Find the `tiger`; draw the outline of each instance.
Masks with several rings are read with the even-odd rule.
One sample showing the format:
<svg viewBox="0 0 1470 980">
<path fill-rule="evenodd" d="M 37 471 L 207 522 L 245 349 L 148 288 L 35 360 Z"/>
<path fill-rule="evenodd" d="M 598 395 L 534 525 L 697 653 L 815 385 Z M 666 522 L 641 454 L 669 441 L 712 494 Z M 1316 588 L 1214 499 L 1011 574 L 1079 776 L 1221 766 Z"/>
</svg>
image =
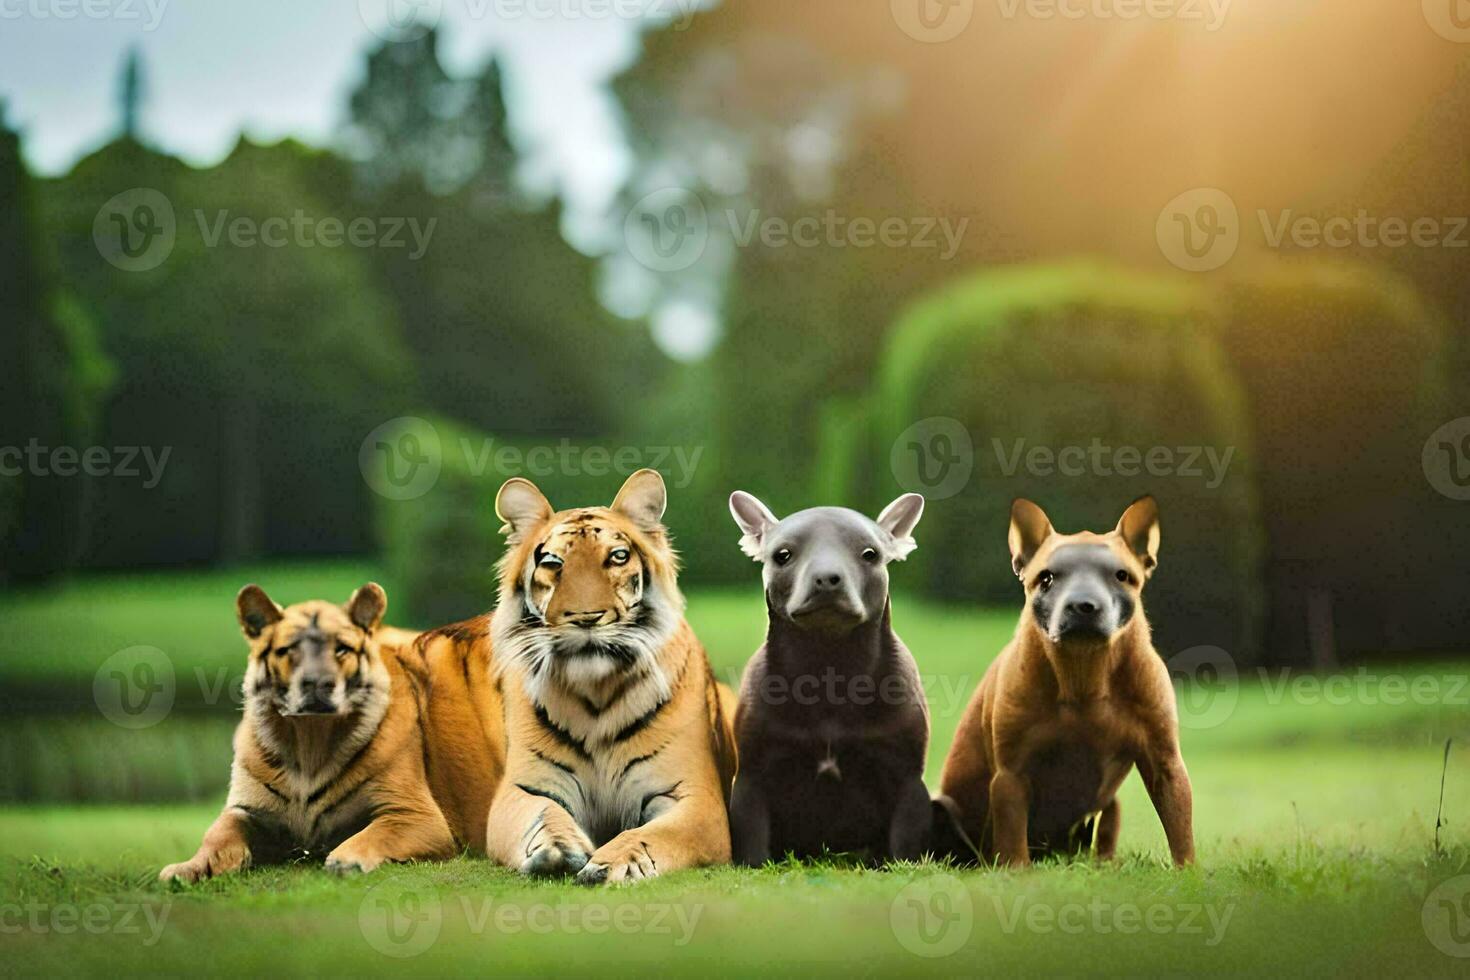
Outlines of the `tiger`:
<svg viewBox="0 0 1470 980">
<path fill-rule="evenodd" d="M 530 876 L 573 876 L 584 885 L 636 881 L 682 869 L 730 861 L 727 807 L 736 764 L 732 727 L 734 693 L 716 680 L 703 648 L 684 617 L 684 601 L 677 584 L 677 559 L 662 520 L 668 498 L 663 479 L 655 470 L 640 470 L 629 477 L 610 506 L 556 511 L 533 482 L 517 477 L 501 486 L 494 506 L 507 546 L 499 565 L 499 596 L 493 613 L 427 634 L 419 641 L 432 681 L 477 688 L 490 720 L 469 738 L 487 766 L 496 762 L 480 750 L 489 729 L 503 724 L 504 762 L 488 813 L 485 850 L 492 860 Z"/>
<path fill-rule="evenodd" d="M 422 695 L 426 673 L 411 649 L 418 634 L 381 625 L 387 602 L 383 588 L 370 582 L 357 589 L 344 606 L 317 599 L 281 608 L 257 585 L 246 585 L 235 599 L 237 616 L 249 648 L 242 719 L 236 729 L 230 786 L 223 811 L 209 828 L 193 858 L 162 868 L 160 880 L 190 882 L 288 859 L 323 855 L 326 869 L 339 873 L 370 872 L 385 862 L 450 858 L 460 849 L 426 779 Z"/>
</svg>

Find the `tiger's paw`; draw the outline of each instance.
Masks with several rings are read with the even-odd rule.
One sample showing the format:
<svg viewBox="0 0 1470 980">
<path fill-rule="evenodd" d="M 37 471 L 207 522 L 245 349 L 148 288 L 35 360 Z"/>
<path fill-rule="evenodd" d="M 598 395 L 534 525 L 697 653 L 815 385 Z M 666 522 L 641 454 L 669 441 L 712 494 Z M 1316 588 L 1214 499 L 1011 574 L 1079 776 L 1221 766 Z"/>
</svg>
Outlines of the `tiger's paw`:
<svg viewBox="0 0 1470 980">
<path fill-rule="evenodd" d="M 534 839 L 520 868 L 521 873 L 532 876 L 551 877 L 576 874 L 586 866 L 593 849 L 590 842 L 579 833 L 555 832 L 543 826 Z"/>
<path fill-rule="evenodd" d="M 249 853 L 243 847 L 201 856 L 197 855 L 188 861 L 171 864 L 162 869 L 157 878 L 162 882 L 193 883 L 208 879 L 214 876 L 239 870 L 249 865 Z"/>
<path fill-rule="evenodd" d="M 344 845 L 331 852 L 325 860 L 324 867 L 326 871 L 344 876 L 354 874 L 371 872 L 384 863 L 385 858 L 376 854 L 364 852 L 355 852 L 347 850 Z"/>
<path fill-rule="evenodd" d="M 659 874 L 658 867 L 645 842 L 635 839 L 624 840 L 620 837 L 609 842 L 592 855 L 590 859 L 577 875 L 578 883 L 590 885 L 611 884 L 642 880 L 655 877 Z"/>
</svg>

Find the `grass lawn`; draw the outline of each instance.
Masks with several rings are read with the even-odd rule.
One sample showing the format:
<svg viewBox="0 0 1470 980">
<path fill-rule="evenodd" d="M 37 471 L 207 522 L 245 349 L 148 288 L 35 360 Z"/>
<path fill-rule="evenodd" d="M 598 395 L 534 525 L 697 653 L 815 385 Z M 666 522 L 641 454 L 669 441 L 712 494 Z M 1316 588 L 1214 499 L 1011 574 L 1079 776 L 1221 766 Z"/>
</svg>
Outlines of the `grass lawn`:
<svg viewBox="0 0 1470 980">
<path fill-rule="evenodd" d="M 102 580 L 0 600 L 0 686 L 90 700 L 94 674 L 114 651 L 141 644 L 163 649 L 175 674 L 176 708 L 148 727 L 132 731 L 107 722 L 93 704 L 83 717 L 27 712 L 10 697 L 0 763 L 33 774 L 11 785 L 10 799 L 33 802 L 0 807 L 0 962 L 7 973 L 252 973 L 344 975 L 393 970 L 416 975 L 468 970 L 512 974 L 887 974 L 1245 972 L 1464 975 L 1470 948 L 1470 724 L 1464 662 L 1355 675 L 1323 690 L 1317 679 L 1244 676 L 1238 685 L 1189 691 L 1183 742 L 1194 785 L 1199 867 L 1180 873 L 1166 867 L 1163 835 L 1135 776 L 1124 786 L 1122 859 L 1114 865 L 1053 864 L 1017 874 L 915 865 L 873 870 L 833 863 L 687 872 L 624 889 L 592 891 L 561 883 L 529 882 L 478 860 L 393 868 L 355 879 L 335 879 L 310 866 L 264 869 L 190 888 L 168 889 L 153 882 L 158 867 L 191 854 L 219 802 L 232 704 L 200 697 L 195 669 L 240 671 L 243 653 L 230 606 L 241 572 Z M 1014 612 L 937 607 L 899 599 L 894 620 L 919 660 L 933 711 L 932 781 L 969 692 L 1011 629 Z M 763 610 L 754 589 L 692 596 L 690 614 L 718 669 L 732 676 L 760 639 Z M 259 569 L 250 573 L 283 602 L 319 593 L 344 597 L 372 571 L 354 564 Z M 146 798 L 136 780 L 152 778 L 158 792 L 199 802 L 137 805 L 37 804 L 35 800 Z M 1433 846 L 1444 739 L 1452 737 L 1439 852 Z M 68 771 L 47 783 L 36 771 Z"/>
</svg>

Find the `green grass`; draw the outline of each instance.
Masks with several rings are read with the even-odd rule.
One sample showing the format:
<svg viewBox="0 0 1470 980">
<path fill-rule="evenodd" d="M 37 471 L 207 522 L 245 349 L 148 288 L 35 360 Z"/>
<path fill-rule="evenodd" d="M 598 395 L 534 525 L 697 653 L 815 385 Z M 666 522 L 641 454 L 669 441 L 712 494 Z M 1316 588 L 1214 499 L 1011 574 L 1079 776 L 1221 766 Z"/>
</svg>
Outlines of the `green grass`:
<svg viewBox="0 0 1470 980">
<path fill-rule="evenodd" d="M 1185 727 L 1181 734 L 1194 786 L 1200 867 L 1179 873 L 1167 867 L 1164 837 L 1136 776 L 1123 787 L 1122 859 L 1114 865 L 1052 864 L 1021 873 L 946 870 L 929 864 L 865 870 L 838 862 L 689 872 L 624 889 L 592 891 L 561 883 L 531 882 L 477 860 L 397 868 L 342 881 L 309 866 L 263 869 L 190 888 L 168 889 L 153 881 L 159 866 L 190 855 L 220 802 L 233 705 L 201 706 L 185 698 L 157 724 L 138 730 L 119 728 L 92 709 L 82 716 L 27 713 L 12 699 L 0 743 L 0 791 L 30 804 L 0 808 L 0 961 L 10 973 L 358 975 L 388 969 L 416 975 L 472 970 L 502 974 L 975 974 L 1246 972 L 1463 975 L 1464 961 L 1444 954 L 1452 909 L 1425 897 L 1447 880 L 1470 889 L 1470 726 L 1463 662 L 1392 670 L 1422 687 L 1402 698 L 1374 672 L 1323 694 L 1252 675 L 1221 693 L 1235 705 L 1210 727 Z M 92 674 L 113 650 L 142 643 L 166 650 L 180 678 L 199 666 L 239 670 L 244 653 L 230 612 L 233 593 L 246 574 L 115 578 L 0 600 L 0 684 L 25 676 L 37 691 L 81 684 L 90 705 Z M 1014 612 L 941 608 L 901 598 L 895 601 L 895 624 L 919 659 L 932 710 L 931 785 L 969 692 L 1011 630 Z M 753 589 L 691 595 L 690 616 L 721 674 L 730 678 L 761 639 L 763 610 Z M 361 565 L 336 564 L 249 572 L 285 602 L 320 593 L 344 596 L 373 571 Z M 122 806 L 36 805 L 37 800 L 170 798 L 201 802 Z M 1443 744 L 1452 736 L 1440 850 L 1434 844 Z M 1470 905 L 1457 924 L 1470 927 Z"/>
</svg>

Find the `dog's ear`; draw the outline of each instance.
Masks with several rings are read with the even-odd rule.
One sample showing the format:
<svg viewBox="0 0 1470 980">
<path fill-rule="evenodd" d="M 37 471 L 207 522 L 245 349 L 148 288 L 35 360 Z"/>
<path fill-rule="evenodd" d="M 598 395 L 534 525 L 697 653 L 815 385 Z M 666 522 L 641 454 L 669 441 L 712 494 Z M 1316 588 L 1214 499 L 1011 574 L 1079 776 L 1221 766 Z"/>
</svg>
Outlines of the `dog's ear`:
<svg viewBox="0 0 1470 980">
<path fill-rule="evenodd" d="M 386 610 L 387 601 L 385 592 L 377 583 L 369 582 L 356 590 L 344 608 L 353 624 L 368 633 L 373 632 L 381 622 Z"/>
<path fill-rule="evenodd" d="M 657 470 L 645 468 L 631 474 L 618 492 L 611 509 L 629 518 L 644 532 L 657 533 L 663 530 L 661 520 L 667 505 L 667 492 L 663 477 Z"/>
<path fill-rule="evenodd" d="M 248 638 L 253 639 L 257 637 L 267 628 L 283 618 L 283 609 L 270 599 L 258 585 L 250 584 L 240 590 L 236 602 L 238 619 L 243 631 Z"/>
<path fill-rule="evenodd" d="M 912 533 L 923 513 L 925 502 L 923 496 L 917 493 L 908 493 L 901 496 L 888 505 L 876 519 L 876 523 L 893 537 L 894 543 L 892 554 L 895 560 L 902 560 L 917 547 Z"/>
<path fill-rule="evenodd" d="M 505 482 L 498 492 L 495 502 L 495 513 L 503 523 L 500 532 L 506 535 L 508 543 L 515 544 L 550 518 L 554 512 L 548 500 L 532 482 L 519 476 Z"/>
<path fill-rule="evenodd" d="M 739 544 L 742 551 L 754 559 L 759 560 L 764 535 L 779 522 L 770 509 L 754 496 L 746 492 L 737 490 L 729 497 L 729 509 L 734 520 L 742 532 Z"/>
<path fill-rule="evenodd" d="M 1128 507 L 1115 530 L 1143 565 L 1146 576 L 1151 575 L 1156 566 L 1160 540 L 1160 530 L 1158 506 L 1152 495 L 1141 497 Z"/>
<path fill-rule="evenodd" d="M 1023 498 L 1016 498 L 1012 504 L 1008 538 L 1013 570 L 1018 578 L 1023 577 L 1024 569 L 1054 530 L 1043 510 L 1036 504 Z"/>
</svg>

